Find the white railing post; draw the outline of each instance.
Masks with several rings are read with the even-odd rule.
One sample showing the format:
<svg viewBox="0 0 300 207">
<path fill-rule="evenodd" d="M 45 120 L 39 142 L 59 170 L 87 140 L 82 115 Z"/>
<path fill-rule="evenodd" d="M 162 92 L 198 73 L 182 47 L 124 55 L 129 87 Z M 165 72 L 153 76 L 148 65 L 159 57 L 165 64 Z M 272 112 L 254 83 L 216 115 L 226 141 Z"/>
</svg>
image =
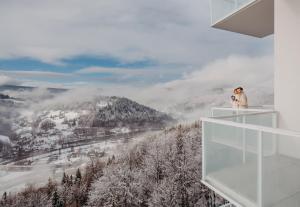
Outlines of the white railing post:
<svg viewBox="0 0 300 207">
<path fill-rule="evenodd" d="M 242 130 L 242 137 L 243 153 L 243 164 L 247 163 L 246 162 L 246 130 L 244 127 Z M 246 122 L 246 117 L 244 114 L 242 118 L 243 120 L 243 124 L 247 123 Z"/>
<path fill-rule="evenodd" d="M 212 0 L 209 1 L 210 11 L 210 16 L 211 24 L 213 24 L 213 5 Z"/>
<path fill-rule="evenodd" d="M 263 184 L 262 186 L 263 178 L 263 138 L 263 133 L 262 131 L 258 131 L 258 151 L 257 156 L 258 154 L 258 160 L 257 165 L 258 163 L 257 170 L 257 199 L 258 207 L 262 207 L 263 205 L 263 199 L 262 195 L 263 191 Z"/>
<path fill-rule="evenodd" d="M 273 148 L 274 154 L 278 154 L 278 136 L 277 134 L 273 134 L 272 137 L 272 138 L 274 142 L 274 150 Z M 274 113 L 272 116 L 272 127 L 274 128 L 278 128 L 278 122 L 277 115 L 278 117 L 277 113 Z"/>
<path fill-rule="evenodd" d="M 206 148 L 205 150 L 206 144 L 205 129 L 205 125 L 204 123 L 206 122 L 202 121 L 202 180 L 205 180 L 206 178 Z"/>
</svg>

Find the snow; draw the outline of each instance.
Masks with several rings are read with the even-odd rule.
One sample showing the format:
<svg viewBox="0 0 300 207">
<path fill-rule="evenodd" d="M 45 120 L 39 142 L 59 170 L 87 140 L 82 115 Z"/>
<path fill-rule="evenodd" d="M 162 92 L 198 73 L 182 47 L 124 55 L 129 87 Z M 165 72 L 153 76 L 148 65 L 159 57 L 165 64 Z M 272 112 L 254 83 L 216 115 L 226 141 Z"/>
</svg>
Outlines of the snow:
<svg viewBox="0 0 300 207">
<path fill-rule="evenodd" d="M 135 142 L 137 140 L 141 139 L 144 135 L 139 135 L 136 137 L 134 137 L 128 142 L 128 139 L 122 138 L 116 140 L 112 140 L 100 141 L 100 142 L 82 146 L 74 147 L 73 150 L 69 148 L 61 150 L 34 156 L 29 159 L 34 162 L 31 164 L 32 169 L 27 170 L 22 168 L 22 166 L 16 166 L 8 170 L 4 166 L 0 164 L 0 191 L 0 195 L 5 192 L 15 192 L 19 191 L 23 189 L 29 184 L 35 184 L 35 186 L 40 186 L 46 183 L 49 177 L 58 182 L 60 182 L 63 173 L 65 172 L 68 174 L 75 174 L 77 168 L 83 169 L 91 159 L 88 154 L 94 152 L 99 152 L 97 153 L 105 152 L 104 157 L 101 158 L 105 160 L 110 156 L 118 151 L 119 147 L 123 146 L 125 142 L 126 143 Z M 15 163 L 11 163 L 7 166 L 14 166 Z M 53 157 L 57 157 L 52 160 Z M 5 168 L 1 168 L 2 166 Z"/>
<path fill-rule="evenodd" d="M 131 130 L 130 129 L 125 127 L 120 127 L 122 128 L 115 128 L 110 130 L 110 132 L 119 134 L 120 133 L 129 133 Z"/>
<path fill-rule="evenodd" d="M 70 111 L 56 110 L 50 110 L 49 112 L 47 111 L 42 112 L 45 114 L 45 119 L 47 119 L 52 120 L 55 124 L 55 128 L 59 130 L 65 130 L 69 128 L 70 127 L 66 124 L 64 124 L 64 121 L 67 121 L 75 119 L 79 117 L 79 113 L 74 111 Z"/>
<path fill-rule="evenodd" d="M 69 111 L 65 113 L 65 116 L 68 120 L 77 118 L 79 115 L 77 112 L 71 111 Z"/>
<path fill-rule="evenodd" d="M 31 133 L 32 129 L 33 128 L 28 126 L 26 127 L 20 128 L 16 128 L 19 126 L 14 126 L 15 130 L 14 129 L 15 133 L 19 134 L 24 133 Z"/>
<path fill-rule="evenodd" d="M 11 145 L 11 141 L 10 141 L 9 137 L 1 135 L 0 136 L 0 143 L 4 144 L 8 144 Z"/>
<path fill-rule="evenodd" d="M 109 102 L 105 101 L 101 101 L 96 104 L 98 108 L 103 108 L 109 105 Z"/>
<path fill-rule="evenodd" d="M 185 206 L 208 206 L 208 202 L 205 202 L 206 193 L 199 178 L 201 175 L 200 155 L 201 139 L 199 125 L 195 125 L 190 127 L 178 127 L 167 130 L 156 136 L 151 135 L 133 145 L 129 144 L 120 148 L 115 155 L 114 164 L 110 165 L 103 170 L 103 174 L 97 181 L 93 182 L 92 188 L 87 206 L 103 206 L 113 203 L 123 203 L 126 199 L 128 206 L 139 206 L 141 202 L 149 204 L 149 206 L 181 206 L 183 196 L 188 199 L 184 200 Z M 141 191 L 147 192 L 147 196 L 144 195 Z M 135 165 L 131 163 L 141 163 Z"/>
<path fill-rule="evenodd" d="M 50 110 L 49 112 L 45 111 L 44 113 L 48 114 L 45 116 L 48 118 L 52 118 L 58 120 L 65 119 L 69 120 L 77 118 L 79 115 L 79 113 L 74 111 L 70 111 L 56 110 Z"/>
<path fill-rule="evenodd" d="M 125 98 L 111 97 L 101 97 L 81 103 L 71 103 L 68 105 L 53 105 L 42 107 L 24 109 L 13 121 L 12 128 L 18 139 L 16 146 L 21 145 L 25 152 L 39 152 L 58 149 L 65 146 L 65 143 L 74 141 L 80 143 L 86 142 L 90 143 L 95 136 L 98 140 L 102 137 L 106 139 L 112 134 L 118 137 L 129 132 L 137 132 L 144 128 L 141 126 L 137 126 L 136 122 L 148 123 L 146 125 L 154 128 L 158 126 L 160 122 L 164 123 L 165 115 Z M 107 126 L 101 123 L 107 122 Z M 89 127 L 93 124 L 93 128 Z"/>
</svg>

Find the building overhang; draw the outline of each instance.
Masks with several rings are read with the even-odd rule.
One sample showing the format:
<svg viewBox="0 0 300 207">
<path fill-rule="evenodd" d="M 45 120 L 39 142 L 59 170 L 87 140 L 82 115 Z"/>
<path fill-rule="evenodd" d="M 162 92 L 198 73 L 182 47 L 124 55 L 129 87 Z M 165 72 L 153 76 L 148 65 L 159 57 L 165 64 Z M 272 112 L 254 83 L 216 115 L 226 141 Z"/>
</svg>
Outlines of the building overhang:
<svg viewBox="0 0 300 207">
<path fill-rule="evenodd" d="M 274 0 L 215 0 L 211 0 L 212 12 L 212 27 L 225 30 L 243 34 L 252 36 L 260 38 L 265 37 L 274 33 Z M 219 16 L 219 18 L 213 18 L 214 13 L 218 12 L 222 6 L 227 7 L 227 13 L 223 11 L 223 15 Z M 235 7 L 232 5 L 228 10 L 229 4 L 232 4 L 239 5 Z M 220 8 L 214 8 L 214 6 L 218 7 Z M 245 3 L 239 3 L 241 2 L 247 2 Z"/>
</svg>

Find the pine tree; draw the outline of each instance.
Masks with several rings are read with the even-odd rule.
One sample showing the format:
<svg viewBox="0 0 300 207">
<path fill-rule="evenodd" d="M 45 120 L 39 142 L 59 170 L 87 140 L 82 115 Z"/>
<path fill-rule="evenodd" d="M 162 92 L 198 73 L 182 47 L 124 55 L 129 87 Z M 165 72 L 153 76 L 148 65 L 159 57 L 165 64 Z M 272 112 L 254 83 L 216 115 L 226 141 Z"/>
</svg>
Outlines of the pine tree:
<svg viewBox="0 0 300 207">
<path fill-rule="evenodd" d="M 68 182 L 68 179 L 66 174 L 64 171 L 61 183 L 63 185 Z"/>
<path fill-rule="evenodd" d="M 2 196 L 2 200 L 0 200 L 0 206 L 6 204 L 7 204 L 7 194 L 5 191 Z"/>
<path fill-rule="evenodd" d="M 51 178 L 48 179 L 47 188 L 47 194 L 48 198 L 51 198 L 52 195 L 54 190 L 56 189 L 56 184 L 54 183 L 53 182 Z"/>
<path fill-rule="evenodd" d="M 7 192 L 4 192 L 2 198 L 3 202 L 6 203 L 7 199 Z"/>
<path fill-rule="evenodd" d="M 69 185 L 73 185 L 73 175 L 71 175 L 69 179 Z"/>
<path fill-rule="evenodd" d="M 76 181 L 78 183 L 82 182 L 81 181 L 82 176 L 81 173 L 80 169 L 78 167 L 76 174 L 75 182 Z"/>
<path fill-rule="evenodd" d="M 52 207 L 63 207 L 63 203 L 62 203 L 58 194 L 56 190 L 53 194 L 52 201 Z"/>
</svg>

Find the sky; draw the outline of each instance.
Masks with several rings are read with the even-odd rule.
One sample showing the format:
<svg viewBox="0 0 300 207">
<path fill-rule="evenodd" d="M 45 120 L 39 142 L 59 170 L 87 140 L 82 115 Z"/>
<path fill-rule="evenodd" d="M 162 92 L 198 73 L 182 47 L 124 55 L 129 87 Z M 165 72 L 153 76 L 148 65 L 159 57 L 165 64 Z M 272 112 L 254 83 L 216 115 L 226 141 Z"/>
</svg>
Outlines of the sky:
<svg viewBox="0 0 300 207">
<path fill-rule="evenodd" d="M 54 87 L 103 86 L 141 86 L 145 87 L 163 84 L 168 85 L 208 70 L 208 66 L 214 65 L 221 61 L 227 61 L 233 58 L 244 60 L 261 60 L 262 56 L 271 61 L 273 53 L 273 37 L 260 39 L 210 28 L 210 12 L 208 0 L 108 0 L 32 0 L 20 1 L 16 0 L 4 1 L 0 0 L 0 84 L 12 84 Z M 225 73 L 226 67 L 219 69 L 221 73 Z"/>
</svg>

